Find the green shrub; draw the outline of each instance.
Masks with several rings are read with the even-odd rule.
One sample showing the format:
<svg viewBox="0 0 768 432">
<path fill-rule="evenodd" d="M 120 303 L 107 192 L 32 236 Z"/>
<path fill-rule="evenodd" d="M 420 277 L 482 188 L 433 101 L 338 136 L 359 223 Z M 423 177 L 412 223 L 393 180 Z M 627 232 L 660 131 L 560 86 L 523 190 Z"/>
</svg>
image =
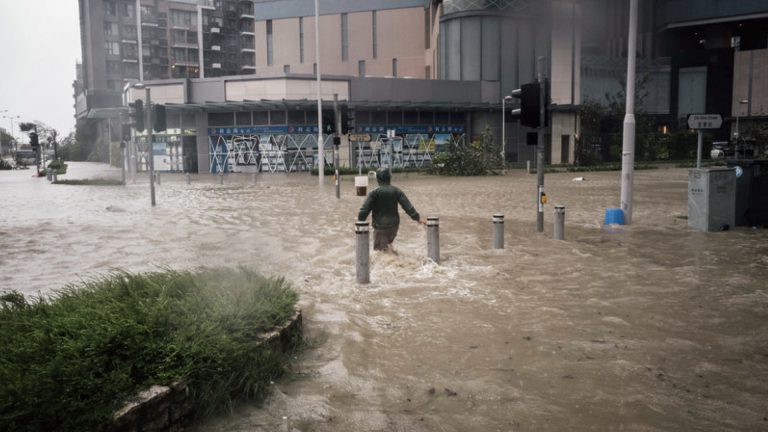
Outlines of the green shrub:
<svg viewBox="0 0 768 432">
<path fill-rule="evenodd" d="M 0 158 L 0 170 L 10 170 L 12 169 L 12 165 L 8 162 L 5 160 Z"/>
<path fill-rule="evenodd" d="M 0 340 L 4 341 L 0 355 L 0 431 L 73 431 L 102 430 L 110 423 L 112 414 L 126 399 L 153 384 L 167 385 L 181 378 L 186 379 L 197 416 L 228 408 L 234 399 L 257 399 L 264 395 L 270 381 L 282 372 L 285 361 L 283 353 L 259 343 L 259 335 L 288 319 L 294 312 L 297 295 L 283 279 L 264 277 L 243 268 L 185 272 L 168 271 L 137 274 L 118 272 L 61 290 L 51 299 L 26 299 L 15 291 L 0 296 Z"/>
</svg>

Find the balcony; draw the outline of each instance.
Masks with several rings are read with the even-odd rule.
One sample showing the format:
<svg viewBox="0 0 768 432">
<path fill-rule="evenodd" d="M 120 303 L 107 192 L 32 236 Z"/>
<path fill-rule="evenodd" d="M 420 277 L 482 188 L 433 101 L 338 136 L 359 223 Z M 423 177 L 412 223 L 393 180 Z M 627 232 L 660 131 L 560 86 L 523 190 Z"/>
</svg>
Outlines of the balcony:
<svg viewBox="0 0 768 432">
<path fill-rule="evenodd" d="M 239 50 L 243 53 L 255 53 L 255 49 L 253 48 L 247 47 L 243 47 Z"/>
</svg>

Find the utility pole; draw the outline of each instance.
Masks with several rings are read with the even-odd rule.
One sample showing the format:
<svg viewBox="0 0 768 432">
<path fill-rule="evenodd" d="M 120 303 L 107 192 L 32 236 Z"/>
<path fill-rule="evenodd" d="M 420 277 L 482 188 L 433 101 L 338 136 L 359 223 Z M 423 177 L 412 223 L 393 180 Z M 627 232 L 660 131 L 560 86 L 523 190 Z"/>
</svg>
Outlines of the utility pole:
<svg viewBox="0 0 768 432">
<path fill-rule="evenodd" d="M 315 0 L 315 46 L 316 68 L 317 102 L 318 132 L 318 170 L 319 184 L 324 185 L 324 144 L 323 139 L 322 116 L 321 82 L 320 59 L 320 40 L 319 42 L 320 33 L 319 29 L 320 25 L 319 18 L 319 0 Z"/>
<path fill-rule="evenodd" d="M 628 41 L 627 84 L 626 93 L 626 105 L 623 132 L 621 189 L 621 197 L 620 206 L 624 213 L 624 224 L 629 225 L 632 221 L 632 212 L 634 165 L 635 141 L 636 124 L 634 115 L 636 63 L 637 31 L 638 0 L 630 0 L 629 34 Z"/>
<path fill-rule="evenodd" d="M 539 127 L 537 131 L 538 136 L 537 149 L 537 180 L 538 190 L 537 195 L 538 199 L 537 210 L 537 232 L 544 232 L 544 204 L 546 200 L 546 195 L 544 191 L 544 176 L 545 154 L 544 135 L 546 116 L 546 85 L 543 74 L 543 56 L 537 57 L 537 78 L 539 86 Z"/>
<path fill-rule="evenodd" d="M 156 205 L 156 200 L 154 180 L 154 154 L 153 135 L 152 114 L 151 116 L 152 109 L 150 89 L 147 85 L 146 88 L 146 98 L 145 121 L 145 125 L 147 133 L 148 149 L 148 159 L 150 175 L 150 181 L 151 203 L 153 207 Z"/>
</svg>

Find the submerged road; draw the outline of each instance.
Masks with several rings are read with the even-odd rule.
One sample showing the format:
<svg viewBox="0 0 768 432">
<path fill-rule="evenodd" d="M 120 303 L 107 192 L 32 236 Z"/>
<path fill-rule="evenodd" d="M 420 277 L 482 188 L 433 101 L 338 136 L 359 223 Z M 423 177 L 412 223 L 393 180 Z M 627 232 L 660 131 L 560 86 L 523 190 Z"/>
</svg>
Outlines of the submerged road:
<svg viewBox="0 0 768 432">
<path fill-rule="evenodd" d="M 312 345 L 298 360 L 291 375 L 277 382 L 265 405 L 241 405 L 233 414 L 197 425 L 195 431 L 535 431 L 592 430 L 657 431 L 736 431 L 768 429 L 768 230 L 743 228 L 712 234 L 687 229 L 687 169 L 636 171 L 633 226 L 608 228 L 601 225 L 605 208 L 618 206 L 620 172 L 546 175 L 545 234 L 535 233 L 535 176 L 513 170 L 505 177 L 455 178 L 394 174 L 393 184 L 403 189 L 422 216 L 440 216 L 441 265 L 427 261 L 425 229 L 404 217 L 395 245 L 398 255 L 371 253 L 371 285 L 356 285 L 353 222 L 363 198 L 355 196 L 351 177 L 342 180 L 342 198 L 337 201 L 331 179 L 324 188 L 307 174 L 260 175 L 254 186 L 249 175 L 228 175 L 222 187 L 217 176 L 198 174 L 188 186 L 183 175 L 163 175 L 157 190 L 157 207 L 151 209 L 146 175 L 124 187 L 63 186 L 32 177 L 32 171 L 0 171 L 0 289 L 16 289 L 28 295 L 45 295 L 60 287 L 116 269 L 143 271 L 160 267 L 249 266 L 271 275 L 284 275 L 300 291 L 306 331 Z M 99 164 L 71 163 L 66 178 L 120 177 L 120 171 Z M 505 214 L 505 250 L 491 250 L 491 216 L 496 212 Z M 566 205 L 565 241 L 552 240 L 553 204 Z"/>
</svg>

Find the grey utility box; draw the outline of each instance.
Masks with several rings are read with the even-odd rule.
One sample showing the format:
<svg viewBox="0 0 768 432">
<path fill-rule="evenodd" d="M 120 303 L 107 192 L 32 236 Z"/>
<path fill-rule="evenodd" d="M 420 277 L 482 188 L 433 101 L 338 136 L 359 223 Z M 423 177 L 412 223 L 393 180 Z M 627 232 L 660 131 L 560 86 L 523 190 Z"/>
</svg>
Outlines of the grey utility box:
<svg viewBox="0 0 768 432">
<path fill-rule="evenodd" d="M 688 226 L 703 231 L 719 231 L 735 225 L 735 194 L 736 180 L 734 168 L 717 167 L 719 168 L 707 168 L 693 169 L 689 170 L 688 193 Z"/>
</svg>

